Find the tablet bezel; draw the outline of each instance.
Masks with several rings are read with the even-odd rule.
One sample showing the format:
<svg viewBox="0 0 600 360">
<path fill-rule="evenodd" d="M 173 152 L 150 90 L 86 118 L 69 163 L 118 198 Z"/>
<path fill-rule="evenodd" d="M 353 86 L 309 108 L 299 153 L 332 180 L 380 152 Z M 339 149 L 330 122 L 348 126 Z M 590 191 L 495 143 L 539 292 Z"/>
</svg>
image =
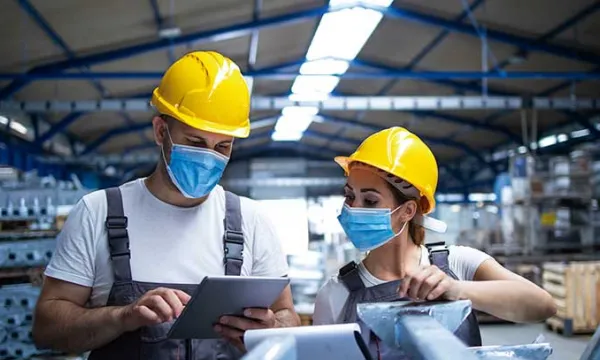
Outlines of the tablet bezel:
<svg viewBox="0 0 600 360">
<path fill-rule="evenodd" d="M 270 307 L 277 299 L 290 283 L 289 277 L 268 277 L 246 276 L 207 276 L 201 282 L 196 289 L 180 315 L 174 322 L 169 330 L 167 337 L 173 339 L 216 339 L 222 337 L 212 329 L 209 337 L 208 334 L 192 334 L 192 332 L 185 328 L 187 319 L 186 314 L 192 312 L 195 306 L 202 304 L 206 305 L 205 301 L 212 301 L 206 299 L 210 296 L 221 299 L 224 297 L 216 294 L 203 294 L 204 289 L 213 286 L 223 285 L 229 283 L 233 286 L 237 283 L 256 283 L 252 286 L 266 290 L 261 294 L 269 294 L 273 297 L 272 301 L 265 299 L 253 299 L 246 302 L 248 306 L 242 306 L 235 309 L 221 309 L 219 314 L 210 314 L 209 317 L 215 317 L 215 321 L 221 316 L 228 315 L 241 316 L 244 309 L 250 307 L 264 307 L 255 305 L 259 302 L 266 308 Z M 243 299 L 240 295 L 236 299 Z M 227 308 L 230 304 L 224 305 Z M 270 304 L 265 304 L 270 301 Z M 204 331 L 207 329 L 197 331 Z M 267 289 L 264 289 L 266 285 Z"/>
</svg>

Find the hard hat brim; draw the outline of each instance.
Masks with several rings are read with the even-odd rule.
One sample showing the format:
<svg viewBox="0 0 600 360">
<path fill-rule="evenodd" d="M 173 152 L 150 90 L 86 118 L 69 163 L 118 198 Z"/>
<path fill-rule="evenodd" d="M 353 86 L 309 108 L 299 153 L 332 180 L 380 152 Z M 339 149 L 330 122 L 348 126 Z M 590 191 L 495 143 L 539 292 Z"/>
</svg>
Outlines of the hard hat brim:
<svg viewBox="0 0 600 360">
<path fill-rule="evenodd" d="M 154 91 L 151 103 L 158 112 L 170 116 L 179 121 L 193 128 L 203 131 L 239 138 L 247 138 L 250 134 L 250 125 L 249 120 L 246 126 L 228 126 L 221 123 L 217 123 L 183 114 L 162 98 L 159 93 L 157 87 Z"/>
</svg>

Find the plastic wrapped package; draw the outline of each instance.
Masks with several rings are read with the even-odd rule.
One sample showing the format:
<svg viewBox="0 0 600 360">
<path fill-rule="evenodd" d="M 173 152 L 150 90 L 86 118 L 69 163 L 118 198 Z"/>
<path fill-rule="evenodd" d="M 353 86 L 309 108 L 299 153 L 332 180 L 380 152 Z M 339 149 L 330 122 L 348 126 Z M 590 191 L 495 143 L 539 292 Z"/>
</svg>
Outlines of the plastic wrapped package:
<svg viewBox="0 0 600 360">
<path fill-rule="evenodd" d="M 286 336 L 284 337 L 275 337 L 265 340 L 248 352 L 242 359 L 245 360 L 297 360 L 296 342 L 294 336 Z"/>
<path fill-rule="evenodd" d="M 357 305 L 357 315 L 381 340 L 386 345 L 393 348 L 397 347 L 396 339 L 395 326 L 397 317 L 401 315 L 428 315 L 439 323 L 451 333 L 457 330 L 469 315 L 471 311 L 471 303 L 468 299 L 459 301 L 437 302 L 413 302 L 405 301 L 381 303 L 361 304 Z"/>
<path fill-rule="evenodd" d="M 552 353 L 552 347 L 547 343 L 540 344 L 532 344 L 508 346 L 490 346 L 474 348 L 469 349 L 477 356 L 479 360 L 513 360 L 517 359 L 536 360 L 546 360 Z"/>
<path fill-rule="evenodd" d="M 422 315 L 403 315 L 398 317 L 395 326 L 395 339 L 397 343 L 411 360 L 479 360 L 476 355 L 465 346 L 452 332 L 431 316 Z"/>
</svg>

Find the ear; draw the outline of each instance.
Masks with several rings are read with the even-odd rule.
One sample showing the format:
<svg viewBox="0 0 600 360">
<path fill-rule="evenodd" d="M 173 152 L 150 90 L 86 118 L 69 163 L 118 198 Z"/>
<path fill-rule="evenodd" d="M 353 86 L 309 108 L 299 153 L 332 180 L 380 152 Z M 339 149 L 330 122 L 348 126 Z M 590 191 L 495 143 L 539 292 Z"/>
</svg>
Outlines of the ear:
<svg viewBox="0 0 600 360">
<path fill-rule="evenodd" d="M 407 222 L 413 219 L 416 214 L 418 207 L 417 208 L 417 204 L 414 200 L 410 200 L 401 205 L 401 208 L 394 214 L 398 217 L 398 221 L 402 223 Z"/>
<path fill-rule="evenodd" d="M 153 117 L 152 121 L 153 129 L 155 140 L 156 145 L 161 146 L 162 146 L 163 143 L 166 136 L 166 121 L 162 118 L 157 115 Z"/>
</svg>

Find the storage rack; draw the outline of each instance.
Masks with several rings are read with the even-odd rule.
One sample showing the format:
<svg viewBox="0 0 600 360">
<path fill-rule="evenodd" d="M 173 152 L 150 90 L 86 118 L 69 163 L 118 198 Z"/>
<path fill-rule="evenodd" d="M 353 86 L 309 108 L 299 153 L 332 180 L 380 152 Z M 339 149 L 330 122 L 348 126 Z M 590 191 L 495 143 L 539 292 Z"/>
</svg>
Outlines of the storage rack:
<svg viewBox="0 0 600 360">
<path fill-rule="evenodd" d="M 79 359 L 75 357 L 36 349 L 31 337 L 32 313 L 39 295 L 43 271 L 51 257 L 55 248 L 55 239 L 61 224 L 57 219 L 65 217 L 72 206 L 89 191 L 78 186 L 76 182 L 57 182 L 50 178 L 39 178 L 35 176 L 28 176 L 1 182 L 0 189 L 0 359 L 32 359 L 38 357 L 46 359 Z"/>
<path fill-rule="evenodd" d="M 592 160 L 589 153 L 582 151 L 575 151 L 568 157 L 534 157 L 530 155 L 514 156 L 511 160 L 512 199 L 503 203 L 503 211 L 512 223 L 513 231 L 505 231 L 504 249 L 506 254 L 545 254 L 555 252 L 584 252 L 598 245 L 595 241 L 595 229 L 599 224 L 595 219 L 592 180 Z"/>
</svg>

